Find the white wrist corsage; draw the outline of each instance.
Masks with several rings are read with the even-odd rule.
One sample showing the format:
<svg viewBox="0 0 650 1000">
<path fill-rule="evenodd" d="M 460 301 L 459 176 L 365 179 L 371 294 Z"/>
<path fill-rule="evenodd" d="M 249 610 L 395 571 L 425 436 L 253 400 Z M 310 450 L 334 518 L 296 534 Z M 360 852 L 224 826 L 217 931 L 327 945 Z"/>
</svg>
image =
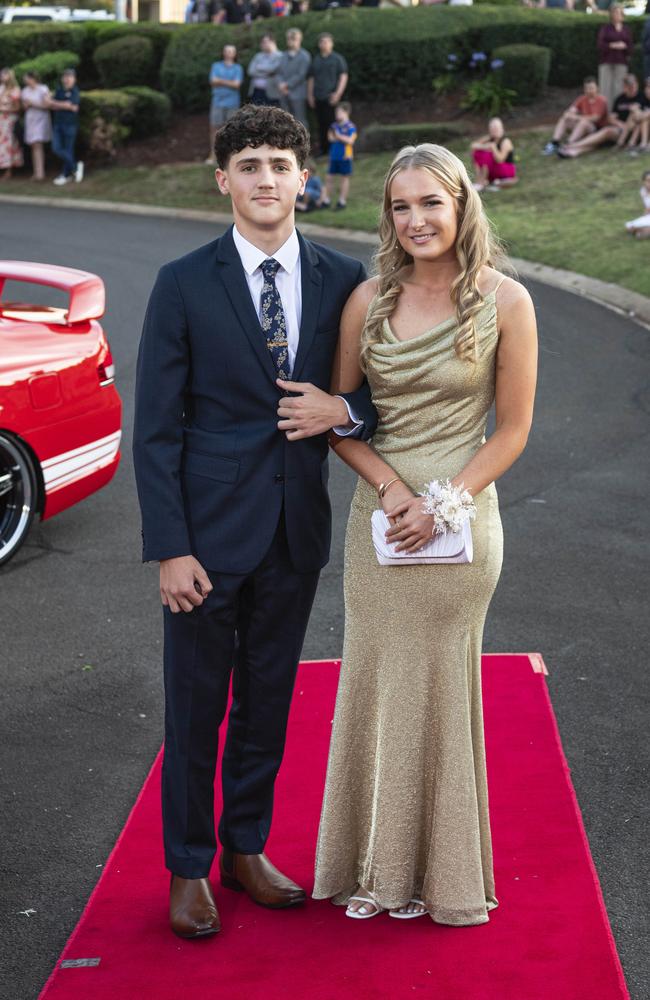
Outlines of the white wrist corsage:
<svg viewBox="0 0 650 1000">
<path fill-rule="evenodd" d="M 458 533 L 467 521 L 476 517 L 476 506 L 470 493 L 462 487 L 453 486 L 449 479 L 442 483 L 436 479 L 425 485 L 424 491 L 420 495 L 424 498 L 423 510 L 434 517 L 434 523 L 432 534 L 444 533 L 448 531 Z"/>
</svg>

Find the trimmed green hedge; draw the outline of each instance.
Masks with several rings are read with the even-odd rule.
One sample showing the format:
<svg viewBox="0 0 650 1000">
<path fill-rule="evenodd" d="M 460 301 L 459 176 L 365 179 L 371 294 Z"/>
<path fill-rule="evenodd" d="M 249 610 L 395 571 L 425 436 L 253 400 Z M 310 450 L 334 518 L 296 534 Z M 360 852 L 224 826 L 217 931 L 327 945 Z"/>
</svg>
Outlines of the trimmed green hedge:
<svg viewBox="0 0 650 1000">
<path fill-rule="evenodd" d="M 98 46 L 94 52 L 93 60 L 103 88 L 111 89 L 130 85 L 141 86 L 155 83 L 158 73 L 153 44 L 149 38 L 137 35 L 130 35 L 112 39 Z"/>
<path fill-rule="evenodd" d="M 459 122 L 439 122 L 437 123 L 409 123 L 384 125 L 378 124 L 372 124 L 363 130 L 357 144 L 361 152 L 372 152 L 397 151 L 406 145 L 415 145 L 426 142 L 444 144 L 449 141 L 460 138 L 466 130 Z"/>
<path fill-rule="evenodd" d="M 69 51 L 56 51 L 45 53 L 17 64 L 13 68 L 20 86 L 22 87 L 22 77 L 27 72 L 36 72 L 40 78 L 51 90 L 55 90 L 60 84 L 60 79 L 64 69 L 69 67 L 77 70 L 80 60 L 80 54 Z"/>
<path fill-rule="evenodd" d="M 491 58 L 503 60 L 504 64 L 500 71 L 502 81 L 504 86 L 516 92 L 515 103 L 525 103 L 531 101 L 542 94 L 548 81 L 552 53 L 549 48 L 537 45 L 521 43 L 501 46 L 493 50 Z"/>
<path fill-rule="evenodd" d="M 30 24 L 7 25 L 0 27 L 0 66 L 11 66 L 47 52 L 64 50 L 78 53 L 81 57 L 79 73 L 81 87 L 92 87 L 100 81 L 93 60 L 94 49 L 112 40 L 125 37 L 145 37 L 153 44 L 156 73 L 161 63 L 166 47 L 174 32 L 175 26 L 165 26 L 143 23 L 130 24 L 89 22 L 81 24 L 39 23 Z"/>
<path fill-rule="evenodd" d="M 317 50 L 317 35 L 324 30 L 332 31 L 337 49 L 347 58 L 350 70 L 349 97 L 382 100 L 420 95 L 431 79 L 446 71 L 447 54 L 454 53 L 465 62 L 474 50 L 489 54 L 502 45 L 530 43 L 551 49 L 550 84 L 578 88 L 584 76 L 593 74 L 597 67 L 596 35 L 605 18 L 560 10 L 540 10 L 482 4 L 475 7 L 419 7 L 395 10 L 354 8 L 316 12 L 291 18 L 291 25 L 303 29 L 305 47 L 313 53 Z M 271 30 L 282 47 L 287 26 L 284 18 L 251 25 L 233 26 L 199 25 L 181 26 L 174 31 L 162 62 L 161 84 L 176 106 L 192 111 L 208 109 L 210 91 L 207 81 L 209 67 L 227 41 L 238 45 L 239 60 L 245 67 L 257 48 L 261 33 Z M 643 29 L 639 19 L 629 19 L 629 25 L 636 38 Z"/>
<path fill-rule="evenodd" d="M 172 108 L 170 99 L 164 94 L 145 86 L 130 86 L 122 88 L 122 92 L 132 98 L 133 102 L 129 111 L 129 119 L 131 123 L 131 137 L 138 138 L 159 134 L 165 131 L 170 123 Z"/>
</svg>

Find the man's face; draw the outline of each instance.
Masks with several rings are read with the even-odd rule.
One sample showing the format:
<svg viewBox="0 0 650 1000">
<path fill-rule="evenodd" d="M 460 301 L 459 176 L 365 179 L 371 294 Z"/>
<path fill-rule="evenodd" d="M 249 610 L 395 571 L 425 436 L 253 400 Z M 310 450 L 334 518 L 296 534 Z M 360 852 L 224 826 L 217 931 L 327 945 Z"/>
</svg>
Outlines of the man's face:
<svg viewBox="0 0 650 1000">
<path fill-rule="evenodd" d="M 223 49 L 223 58 L 226 63 L 234 62 L 236 58 L 236 50 L 235 46 L 230 45 L 226 45 Z"/>
<path fill-rule="evenodd" d="M 239 218 L 256 227 L 273 229 L 293 214 L 297 195 L 303 193 L 308 174 L 306 169 L 300 170 L 294 152 L 290 150 L 282 150 L 266 145 L 255 148 L 247 147 L 232 155 L 225 170 L 217 169 L 215 174 L 220 191 L 231 196 L 235 221 Z"/>
<path fill-rule="evenodd" d="M 63 74 L 62 79 L 62 85 L 65 90 L 71 90 L 75 84 L 77 78 L 72 74 Z"/>
<path fill-rule="evenodd" d="M 592 99 L 598 95 L 598 87 L 595 82 L 591 82 L 584 85 L 584 94 L 588 97 Z"/>
<path fill-rule="evenodd" d="M 329 37 L 324 37 L 319 40 L 318 44 L 320 52 L 323 57 L 330 55 L 333 50 L 333 40 Z"/>
<path fill-rule="evenodd" d="M 287 48 L 292 51 L 296 51 L 300 46 L 301 41 L 301 37 L 299 34 L 289 33 L 287 35 Z"/>
<path fill-rule="evenodd" d="M 273 40 L 267 36 L 264 36 L 261 40 L 260 47 L 263 52 L 272 52 L 275 46 Z"/>
</svg>

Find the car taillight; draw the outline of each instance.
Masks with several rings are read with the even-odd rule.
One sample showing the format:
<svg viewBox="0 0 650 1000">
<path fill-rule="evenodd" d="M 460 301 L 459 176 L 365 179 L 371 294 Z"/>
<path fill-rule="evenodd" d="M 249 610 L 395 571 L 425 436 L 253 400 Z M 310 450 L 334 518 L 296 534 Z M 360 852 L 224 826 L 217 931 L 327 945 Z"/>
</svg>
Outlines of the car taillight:
<svg viewBox="0 0 650 1000">
<path fill-rule="evenodd" d="M 110 348 L 107 346 L 106 352 L 102 361 L 98 364 L 97 371 L 100 385 L 105 386 L 113 384 L 115 375 L 115 366 Z"/>
</svg>

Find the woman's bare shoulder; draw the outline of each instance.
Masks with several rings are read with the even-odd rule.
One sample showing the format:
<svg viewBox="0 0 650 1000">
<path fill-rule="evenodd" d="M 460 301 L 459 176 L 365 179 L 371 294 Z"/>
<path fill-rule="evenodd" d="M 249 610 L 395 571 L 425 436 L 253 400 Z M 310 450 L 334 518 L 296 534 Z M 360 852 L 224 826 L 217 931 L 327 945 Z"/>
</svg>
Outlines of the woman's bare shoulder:
<svg viewBox="0 0 650 1000">
<path fill-rule="evenodd" d="M 481 271 L 479 278 L 479 289 L 484 297 L 496 291 L 497 303 L 498 307 L 532 302 L 529 292 L 518 280 L 491 267 L 485 266 Z"/>
</svg>

